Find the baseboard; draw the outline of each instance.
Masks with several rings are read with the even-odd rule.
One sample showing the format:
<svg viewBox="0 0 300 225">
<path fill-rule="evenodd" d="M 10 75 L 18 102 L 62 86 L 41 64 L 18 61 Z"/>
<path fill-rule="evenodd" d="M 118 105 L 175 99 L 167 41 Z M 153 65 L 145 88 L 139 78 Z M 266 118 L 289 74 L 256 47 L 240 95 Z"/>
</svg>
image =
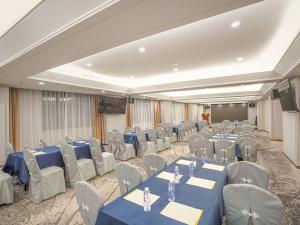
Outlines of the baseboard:
<svg viewBox="0 0 300 225">
<path fill-rule="evenodd" d="M 285 152 L 283 152 L 287 159 L 298 169 L 300 169 L 300 166 L 297 166 L 288 156 Z"/>
</svg>

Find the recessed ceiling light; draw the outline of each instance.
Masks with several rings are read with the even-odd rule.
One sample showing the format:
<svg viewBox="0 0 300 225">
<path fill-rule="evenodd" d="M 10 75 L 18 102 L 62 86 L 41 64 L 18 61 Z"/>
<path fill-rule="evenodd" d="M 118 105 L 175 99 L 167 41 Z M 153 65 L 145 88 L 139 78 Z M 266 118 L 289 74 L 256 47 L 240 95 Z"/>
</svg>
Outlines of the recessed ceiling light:
<svg viewBox="0 0 300 225">
<path fill-rule="evenodd" d="M 139 52 L 143 53 L 146 52 L 146 48 L 144 47 L 139 47 Z"/>
<path fill-rule="evenodd" d="M 233 21 L 231 24 L 231 26 L 232 28 L 236 28 L 240 26 L 240 21 Z"/>
<path fill-rule="evenodd" d="M 87 64 L 86 62 L 86 66 L 91 67 L 92 65 L 92 64 L 88 62 Z"/>
<path fill-rule="evenodd" d="M 103 89 L 102 93 L 106 93 L 105 92 Z"/>
<path fill-rule="evenodd" d="M 45 85 L 45 83 L 41 81 L 37 83 L 40 85 Z"/>
<path fill-rule="evenodd" d="M 125 95 L 123 92 L 122 96 L 126 96 Z"/>
<path fill-rule="evenodd" d="M 136 78 L 133 76 L 128 77 L 131 79 L 132 79 Z"/>
<path fill-rule="evenodd" d="M 237 61 L 243 61 L 245 59 L 243 57 L 239 57 L 238 56 Z"/>
<path fill-rule="evenodd" d="M 175 72 L 177 72 L 179 70 L 176 66 L 173 70 Z"/>
</svg>

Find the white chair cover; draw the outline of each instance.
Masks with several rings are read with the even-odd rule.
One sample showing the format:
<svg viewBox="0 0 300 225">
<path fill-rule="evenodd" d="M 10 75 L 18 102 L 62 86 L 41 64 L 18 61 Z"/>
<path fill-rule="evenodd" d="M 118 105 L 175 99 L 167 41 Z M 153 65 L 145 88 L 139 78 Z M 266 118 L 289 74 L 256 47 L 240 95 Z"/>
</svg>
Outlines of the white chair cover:
<svg viewBox="0 0 300 225">
<path fill-rule="evenodd" d="M 70 136 L 65 136 L 65 143 L 72 143 L 74 141 L 72 137 Z"/>
<path fill-rule="evenodd" d="M 133 144 L 128 144 L 124 142 L 124 138 L 123 134 L 119 133 L 115 133 L 114 135 L 116 140 L 117 145 L 117 149 L 115 155 L 116 159 L 118 159 L 124 161 L 128 160 L 128 159 L 136 157 L 135 156 L 135 152 Z"/>
<path fill-rule="evenodd" d="M 257 140 L 251 137 L 244 137 L 239 139 L 239 144 L 241 151 L 243 159 L 244 160 L 254 162 L 258 161 L 257 160 L 257 155 L 258 145 Z"/>
<path fill-rule="evenodd" d="M 210 135 L 207 131 L 203 130 L 197 133 L 200 133 L 198 134 L 207 139 L 211 138 L 210 137 Z"/>
<path fill-rule="evenodd" d="M 132 133 L 133 131 L 133 129 L 129 127 L 126 127 L 124 131 L 126 133 Z"/>
<path fill-rule="evenodd" d="M 238 126 L 237 126 L 232 129 L 232 133 L 237 134 L 241 132 L 242 132 L 242 127 Z"/>
<path fill-rule="evenodd" d="M 158 173 L 164 169 L 167 164 L 166 163 L 165 159 L 158 155 L 153 153 L 149 154 L 147 154 L 143 156 L 143 161 L 148 177 L 152 176 Z"/>
<path fill-rule="evenodd" d="M 40 139 L 40 143 L 41 143 L 43 148 L 44 148 L 48 147 L 47 143 L 42 139 Z"/>
<path fill-rule="evenodd" d="M 101 152 L 101 145 L 99 140 L 95 138 L 91 138 L 89 142 L 90 148 L 91 153 L 94 164 L 98 175 L 102 176 L 107 173 L 115 169 L 115 159 L 113 154 L 108 152 Z"/>
<path fill-rule="evenodd" d="M 116 129 L 113 129 L 112 132 L 115 133 L 120 133 L 120 131 Z"/>
<path fill-rule="evenodd" d="M 9 143 L 5 143 L 4 146 L 4 148 L 6 152 L 6 156 L 7 158 L 9 154 L 14 152 L 13 146 Z"/>
<path fill-rule="evenodd" d="M 253 132 L 254 131 L 254 127 L 250 125 L 244 125 L 246 126 L 242 126 L 242 131 L 246 131 Z"/>
<path fill-rule="evenodd" d="M 154 129 L 147 129 L 148 137 L 149 141 L 153 142 L 155 145 L 156 152 L 158 152 L 164 150 L 165 148 L 163 140 L 158 138 L 157 137 L 156 133 Z M 139 134 L 142 135 L 144 134 Z"/>
<path fill-rule="evenodd" d="M 202 158 L 203 151 L 205 150 L 206 152 L 207 158 L 211 160 L 214 160 L 214 153 L 213 142 L 212 142 L 205 138 L 199 138 L 195 140 L 194 141 L 194 145 L 196 146 L 196 150 L 195 153 L 197 158 Z"/>
<path fill-rule="evenodd" d="M 107 138 L 108 144 L 108 151 L 114 154 L 115 156 L 117 148 L 117 143 L 113 132 L 108 132 Z"/>
<path fill-rule="evenodd" d="M 215 146 L 215 151 L 216 159 L 217 161 L 221 161 L 229 163 L 230 162 L 234 162 L 235 160 L 235 143 L 233 143 L 227 140 L 219 140 L 214 144 Z"/>
<path fill-rule="evenodd" d="M 66 180 L 69 185 L 73 187 L 75 183 L 75 182 L 83 180 L 88 180 L 96 176 L 96 174 L 94 164 L 92 160 L 83 158 L 84 159 L 77 160 L 76 155 L 74 149 L 74 147 L 68 144 L 62 144 L 60 149 L 62 154 L 66 172 Z"/>
<path fill-rule="evenodd" d="M 0 171 L 0 205 L 5 204 L 10 204 L 14 202 L 14 195 L 13 178 L 7 173 L 2 172 L 4 171 Z"/>
<path fill-rule="evenodd" d="M 104 205 L 104 201 L 101 195 L 99 195 L 97 189 L 93 186 L 85 181 L 79 181 L 75 183 L 74 188 L 75 193 L 80 213 L 85 224 L 88 225 L 94 225 L 96 222 L 99 212 L 99 211 Z"/>
<path fill-rule="evenodd" d="M 137 136 L 138 142 L 138 156 L 143 156 L 144 154 L 155 153 L 157 152 L 157 148 L 154 142 L 152 141 L 146 141 L 146 137 L 145 136 L 144 131 L 142 131 L 139 127 L 135 127 L 134 130 Z M 159 145 L 162 146 L 162 144 Z M 162 143 L 161 141 L 160 143 Z"/>
<path fill-rule="evenodd" d="M 281 201 L 278 197 L 271 193 L 259 187 L 253 185 L 245 184 L 229 184 L 224 187 L 223 192 L 225 208 L 225 212 L 227 220 L 227 225 L 246 225 L 250 224 L 257 225 L 280 225 L 282 221 L 283 209 L 283 205 Z"/>
<path fill-rule="evenodd" d="M 186 129 L 185 125 L 183 123 L 179 123 L 178 126 L 178 137 L 180 141 L 188 141 L 188 138 L 189 134 L 188 129 Z"/>
<path fill-rule="evenodd" d="M 229 182 L 231 184 L 242 183 L 246 183 L 258 186 L 262 188 L 267 190 L 268 188 L 268 174 L 267 169 L 255 163 L 245 161 L 242 161 L 238 162 L 230 163 L 227 168 L 228 172 Z"/>
<path fill-rule="evenodd" d="M 171 148 L 171 140 L 170 138 L 166 136 L 165 130 L 161 127 L 157 127 L 156 129 L 156 133 L 157 137 L 163 141 L 164 149 L 168 149 Z"/>
<path fill-rule="evenodd" d="M 25 148 L 24 152 L 24 159 L 30 175 L 30 184 L 29 188 L 30 190 L 31 200 L 35 203 L 39 203 L 54 196 L 58 194 L 66 191 L 65 186 L 64 172 L 62 168 L 53 166 L 48 167 L 41 170 L 38 165 L 34 154 L 29 150 Z"/>
<path fill-rule="evenodd" d="M 117 164 L 116 169 L 116 173 L 120 189 L 120 193 L 123 194 L 124 194 L 131 190 L 135 187 L 142 182 L 142 175 L 141 175 L 136 167 L 126 162 L 122 162 L 122 163 Z"/>
</svg>

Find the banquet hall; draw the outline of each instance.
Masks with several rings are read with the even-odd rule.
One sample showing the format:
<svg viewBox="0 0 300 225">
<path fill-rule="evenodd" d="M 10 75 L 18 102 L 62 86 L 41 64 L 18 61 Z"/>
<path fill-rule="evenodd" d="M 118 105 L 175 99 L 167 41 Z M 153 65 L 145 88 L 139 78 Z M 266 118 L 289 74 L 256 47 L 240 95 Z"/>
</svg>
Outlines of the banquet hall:
<svg viewBox="0 0 300 225">
<path fill-rule="evenodd" d="M 87 0 L 83 1 L 61 0 L 2 0 L 0 4 L 0 225 L 248 225 L 300 225 L 300 0 Z"/>
</svg>

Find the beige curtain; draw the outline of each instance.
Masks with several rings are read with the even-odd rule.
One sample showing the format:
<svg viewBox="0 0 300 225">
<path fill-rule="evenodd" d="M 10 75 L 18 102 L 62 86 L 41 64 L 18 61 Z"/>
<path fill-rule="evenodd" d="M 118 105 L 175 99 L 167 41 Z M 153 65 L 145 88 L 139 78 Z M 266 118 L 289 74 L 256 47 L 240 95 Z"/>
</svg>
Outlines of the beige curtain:
<svg viewBox="0 0 300 225">
<path fill-rule="evenodd" d="M 94 137 L 100 140 L 100 142 L 104 144 L 106 140 L 105 139 L 104 119 L 104 117 L 103 113 L 99 113 L 98 111 L 99 107 L 100 96 L 93 96 L 93 137 Z"/>
<path fill-rule="evenodd" d="M 189 110 L 188 103 L 184 103 L 184 120 L 189 120 Z"/>
<path fill-rule="evenodd" d="M 127 102 L 126 104 L 125 119 L 125 127 L 130 127 L 132 126 L 131 111 L 131 104 Z"/>
<path fill-rule="evenodd" d="M 154 103 L 154 127 L 155 127 L 159 124 L 161 123 L 161 111 L 160 102 L 159 100 L 155 100 Z"/>
<path fill-rule="evenodd" d="M 20 149 L 20 130 L 19 111 L 19 90 L 15 88 L 9 88 L 9 140 L 13 147 L 14 147 L 15 151 L 19 151 Z"/>
</svg>

